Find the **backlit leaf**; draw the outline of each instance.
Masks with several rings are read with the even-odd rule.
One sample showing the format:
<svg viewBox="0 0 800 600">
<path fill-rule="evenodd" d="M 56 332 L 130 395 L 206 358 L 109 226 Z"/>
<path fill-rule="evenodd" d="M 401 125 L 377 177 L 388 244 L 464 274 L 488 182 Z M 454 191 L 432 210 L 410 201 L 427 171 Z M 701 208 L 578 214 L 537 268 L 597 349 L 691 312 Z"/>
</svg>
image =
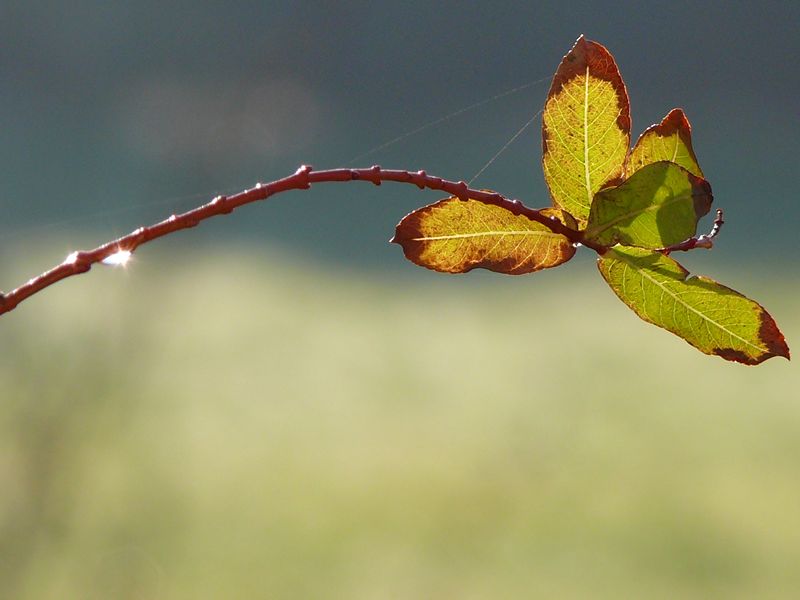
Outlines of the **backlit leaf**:
<svg viewBox="0 0 800 600">
<path fill-rule="evenodd" d="M 587 238 L 608 246 L 619 244 L 657 249 L 678 243 L 696 234 L 697 220 L 708 213 L 713 199 L 710 186 L 704 179 L 697 177 L 675 163 L 662 161 L 646 165 L 617 187 L 606 189 L 597 193 L 592 205 L 585 234 Z"/>
<path fill-rule="evenodd" d="M 667 116 L 658 124 L 652 125 L 645 130 L 639 138 L 629 156 L 626 171 L 629 176 L 644 166 L 655 162 L 665 160 L 678 164 L 696 176 L 704 177 L 692 147 L 691 138 L 691 127 L 682 109 L 676 108 L 669 112 Z"/>
<path fill-rule="evenodd" d="M 546 102 L 542 118 L 543 162 L 544 175 L 555 205 L 571 213 L 581 225 L 585 224 L 594 195 L 599 189 L 619 180 L 623 174 L 623 169 L 630 142 L 630 119 L 628 95 L 613 57 L 606 48 L 581 36 L 560 64 L 554 77 Z"/>
<path fill-rule="evenodd" d="M 460 199 L 451 197 L 414 211 L 401 220 L 391 241 L 401 245 L 407 258 L 418 265 L 441 272 L 462 273 L 478 267 L 509 274 L 522 274 L 556 266 L 570 259 L 575 254 L 575 248 L 565 236 L 554 233 L 545 226 L 527 217 L 524 213 L 533 211 L 518 203 L 500 200 L 496 202 Z M 570 227 L 574 227 L 574 220 L 556 209 L 544 209 L 543 213 L 557 218 Z"/>
<path fill-rule="evenodd" d="M 692 276 L 676 261 L 661 253 L 643 249 L 618 246 L 609 250 L 598 259 L 599 270 L 615 293 L 644 320 L 664 328 L 681 337 L 704 353 L 717 355 L 727 360 L 756 365 L 773 356 L 789 357 L 789 348 L 775 322 L 762 306 L 735 291 L 705 277 Z"/>
</svg>

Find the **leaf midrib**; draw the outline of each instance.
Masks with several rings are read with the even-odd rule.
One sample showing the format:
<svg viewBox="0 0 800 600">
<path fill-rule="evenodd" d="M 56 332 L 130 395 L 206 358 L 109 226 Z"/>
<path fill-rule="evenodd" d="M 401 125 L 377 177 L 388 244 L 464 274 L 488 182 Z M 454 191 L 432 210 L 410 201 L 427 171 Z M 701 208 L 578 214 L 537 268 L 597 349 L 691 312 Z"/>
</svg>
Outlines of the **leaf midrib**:
<svg viewBox="0 0 800 600">
<path fill-rule="evenodd" d="M 590 206 L 593 198 L 591 186 L 589 159 L 589 121 L 588 117 L 589 99 L 589 87 L 590 69 L 587 63 L 585 76 L 584 95 L 584 163 L 585 183 L 587 195 L 587 206 Z"/>
<path fill-rule="evenodd" d="M 412 238 L 412 241 L 431 241 L 482 237 L 501 236 L 518 235 L 527 236 L 550 237 L 556 238 L 559 237 L 565 237 L 560 234 L 548 231 L 524 230 L 501 230 L 499 231 L 490 231 L 447 235 Z"/>
</svg>

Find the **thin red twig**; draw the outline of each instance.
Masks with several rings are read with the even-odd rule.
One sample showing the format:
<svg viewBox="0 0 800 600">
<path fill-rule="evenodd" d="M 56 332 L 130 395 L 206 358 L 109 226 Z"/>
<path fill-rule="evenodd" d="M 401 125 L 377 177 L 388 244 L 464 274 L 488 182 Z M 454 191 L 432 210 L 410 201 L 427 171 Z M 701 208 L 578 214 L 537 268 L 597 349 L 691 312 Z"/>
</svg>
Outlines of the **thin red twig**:
<svg viewBox="0 0 800 600">
<path fill-rule="evenodd" d="M 463 181 L 456 182 L 428 175 L 423 171 L 385 170 L 378 166 L 362 169 L 338 169 L 314 171 L 308 166 L 302 166 L 294 174 L 267 184 L 258 183 L 255 187 L 231 196 L 219 196 L 205 204 L 179 215 L 174 215 L 149 227 L 140 227 L 129 234 L 88 251 L 73 252 L 65 261 L 6 294 L 0 293 L 0 315 L 11 311 L 23 301 L 59 281 L 71 276 L 86 272 L 94 265 L 118 253 L 132 253 L 143 244 L 180 230 L 190 228 L 211 217 L 229 213 L 242 205 L 261 200 L 285 191 L 297 189 L 308 189 L 312 184 L 326 182 L 366 181 L 378 185 L 385 181 L 412 184 L 422 189 L 438 190 L 463 199 L 471 198 L 502 205 L 546 226 L 554 232 L 564 235 L 573 243 L 581 243 L 598 251 L 602 248 L 584 240 L 582 234 L 535 210 L 526 207 L 516 200 L 510 200 L 496 193 L 472 189 Z"/>
</svg>

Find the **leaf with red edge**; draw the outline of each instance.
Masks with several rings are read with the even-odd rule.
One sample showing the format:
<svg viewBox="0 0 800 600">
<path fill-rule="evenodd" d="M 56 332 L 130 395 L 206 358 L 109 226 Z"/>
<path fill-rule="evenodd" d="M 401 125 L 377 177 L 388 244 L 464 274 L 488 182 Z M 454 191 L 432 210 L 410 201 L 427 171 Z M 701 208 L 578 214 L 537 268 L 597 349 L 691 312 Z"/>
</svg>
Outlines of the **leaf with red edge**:
<svg viewBox="0 0 800 600">
<path fill-rule="evenodd" d="M 752 365 L 756 365 L 774 356 L 790 357 L 790 352 L 783 335 L 772 317 L 762 306 L 739 293 L 707 277 L 692 276 L 674 259 L 656 251 L 630 247 L 617 246 L 606 251 L 598 260 L 598 267 L 602 275 L 617 296 L 644 320 L 666 329 L 682 338 L 702 352 L 719 356 L 727 360 Z"/>
<path fill-rule="evenodd" d="M 606 48 L 581 36 L 560 64 L 553 79 L 542 116 L 543 165 L 544 175 L 555 206 L 571 213 L 581 225 L 585 225 L 595 193 L 604 187 L 621 181 L 625 161 L 630 143 L 630 111 L 628 94 L 614 59 Z"/>
<path fill-rule="evenodd" d="M 522 274 L 557 266 L 573 257 L 576 249 L 566 236 L 553 232 L 546 226 L 528 217 L 532 210 L 518 203 L 505 200 L 489 201 L 451 197 L 414 211 L 401 220 L 391 241 L 401 245 L 407 258 L 418 265 L 437 271 L 451 273 L 464 273 L 477 267 L 507 274 Z M 575 222 L 571 216 L 556 209 L 545 209 L 540 213 L 556 218 L 569 227 L 574 228 Z"/>
<path fill-rule="evenodd" d="M 669 112 L 662 121 L 647 128 L 638 139 L 628 158 L 626 171 L 629 177 L 642 167 L 652 163 L 665 160 L 678 164 L 697 177 L 704 177 L 696 157 L 691 143 L 691 126 L 682 109 L 676 108 Z"/>
</svg>

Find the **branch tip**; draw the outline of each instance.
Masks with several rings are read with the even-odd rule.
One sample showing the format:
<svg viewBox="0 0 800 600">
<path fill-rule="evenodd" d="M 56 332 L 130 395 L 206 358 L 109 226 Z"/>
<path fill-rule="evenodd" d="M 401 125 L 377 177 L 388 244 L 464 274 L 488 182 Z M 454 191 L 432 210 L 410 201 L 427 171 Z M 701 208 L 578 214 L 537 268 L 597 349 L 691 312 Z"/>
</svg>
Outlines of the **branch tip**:
<svg viewBox="0 0 800 600">
<path fill-rule="evenodd" d="M 721 208 L 716 210 L 716 217 L 713 223 L 712 229 L 706 237 L 713 238 L 717 236 L 721 228 L 724 223 L 723 215 L 723 211 Z"/>
</svg>

